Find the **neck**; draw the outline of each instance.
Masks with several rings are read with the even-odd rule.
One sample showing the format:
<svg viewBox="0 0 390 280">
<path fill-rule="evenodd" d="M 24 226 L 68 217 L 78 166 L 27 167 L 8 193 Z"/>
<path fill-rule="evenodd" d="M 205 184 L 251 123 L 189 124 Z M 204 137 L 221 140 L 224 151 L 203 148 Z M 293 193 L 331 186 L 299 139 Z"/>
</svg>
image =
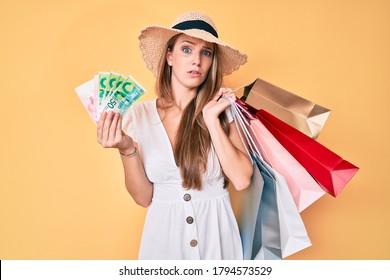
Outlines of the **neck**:
<svg viewBox="0 0 390 280">
<path fill-rule="evenodd" d="M 193 99 L 196 95 L 196 92 L 197 88 L 190 89 L 179 85 L 174 86 L 174 84 L 172 84 L 173 104 L 176 107 L 182 112 Z"/>
</svg>

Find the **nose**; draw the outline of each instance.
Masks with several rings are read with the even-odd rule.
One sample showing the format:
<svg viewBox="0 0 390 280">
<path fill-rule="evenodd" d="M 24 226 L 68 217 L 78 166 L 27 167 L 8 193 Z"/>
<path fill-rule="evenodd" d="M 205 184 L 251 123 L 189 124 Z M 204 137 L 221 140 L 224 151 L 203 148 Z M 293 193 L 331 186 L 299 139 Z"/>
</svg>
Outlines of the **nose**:
<svg viewBox="0 0 390 280">
<path fill-rule="evenodd" d="M 200 52 L 195 52 L 193 56 L 193 65 L 200 66 L 201 62 L 201 56 Z"/>
</svg>

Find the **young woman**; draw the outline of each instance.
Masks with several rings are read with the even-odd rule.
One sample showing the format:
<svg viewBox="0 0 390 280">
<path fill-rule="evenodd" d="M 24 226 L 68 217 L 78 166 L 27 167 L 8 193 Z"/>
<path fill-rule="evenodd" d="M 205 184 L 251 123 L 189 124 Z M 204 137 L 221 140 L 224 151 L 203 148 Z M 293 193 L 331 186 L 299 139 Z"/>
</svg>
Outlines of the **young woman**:
<svg viewBox="0 0 390 280">
<path fill-rule="evenodd" d="M 235 125 L 227 113 L 230 105 L 229 101 L 221 97 L 225 95 L 234 100 L 235 96 L 229 88 L 221 88 L 222 76 L 230 73 L 246 62 L 246 56 L 219 39 L 214 23 L 208 16 L 198 12 L 188 12 L 179 16 L 170 28 L 151 26 L 144 29 L 139 37 L 142 56 L 148 68 L 155 74 L 157 99 L 135 103 L 123 117 L 111 112 L 103 114 L 98 124 L 98 141 L 104 148 L 118 148 L 123 163 L 126 187 L 136 203 L 144 207 L 149 207 L 144 227 L 139 255 L 139 259 L 242 259 L 242 249 L 240 236 L 226 187 L 229 180 L 237 190 L 241 190 L 249 186 L 252 173 L 252 164 L 246 153 Z"/>
</svg>

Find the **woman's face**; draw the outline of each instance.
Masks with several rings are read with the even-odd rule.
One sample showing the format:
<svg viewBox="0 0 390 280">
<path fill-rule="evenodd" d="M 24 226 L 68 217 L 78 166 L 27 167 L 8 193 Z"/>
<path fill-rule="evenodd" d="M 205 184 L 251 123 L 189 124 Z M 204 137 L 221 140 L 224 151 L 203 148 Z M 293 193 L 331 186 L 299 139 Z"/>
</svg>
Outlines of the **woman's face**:
<svg viewBox="0 0 390 280">
<path fill-rule="evenodd" d="M 196 38 L 181 34 L 177 39 L 173 49 L 167 52 L 167 62 L 172 68 L 172 81 L 174 87 L 177 83 L 187 89 L 191 90 L 197 88 L 205 81 L 213 60 L 213 54 L 214 48 L 213 44 Z"/>
</svg>

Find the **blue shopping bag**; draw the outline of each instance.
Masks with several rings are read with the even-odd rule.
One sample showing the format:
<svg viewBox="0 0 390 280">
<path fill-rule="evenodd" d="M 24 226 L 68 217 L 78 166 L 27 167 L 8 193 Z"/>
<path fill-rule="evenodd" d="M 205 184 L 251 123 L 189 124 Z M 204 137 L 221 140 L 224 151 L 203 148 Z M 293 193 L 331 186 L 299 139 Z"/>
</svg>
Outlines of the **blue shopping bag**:
<svg viewBox="0 0 390 280">
<path fill-rule="evenodd" d="M 286 183 L 283 177 L 274 170 L 263 160 L 256 155 L 252 155 L 252 159 L 255 163 L 253 176 L 251 185 L 243 197 L 242 208 L 242 216 L 239 220 L 239 226 L 243 247 L 244 259 L 259 260 L 275 260 L 285 258 L 310 246 L 312 246 L 302 219 Z"/>
</svg>

